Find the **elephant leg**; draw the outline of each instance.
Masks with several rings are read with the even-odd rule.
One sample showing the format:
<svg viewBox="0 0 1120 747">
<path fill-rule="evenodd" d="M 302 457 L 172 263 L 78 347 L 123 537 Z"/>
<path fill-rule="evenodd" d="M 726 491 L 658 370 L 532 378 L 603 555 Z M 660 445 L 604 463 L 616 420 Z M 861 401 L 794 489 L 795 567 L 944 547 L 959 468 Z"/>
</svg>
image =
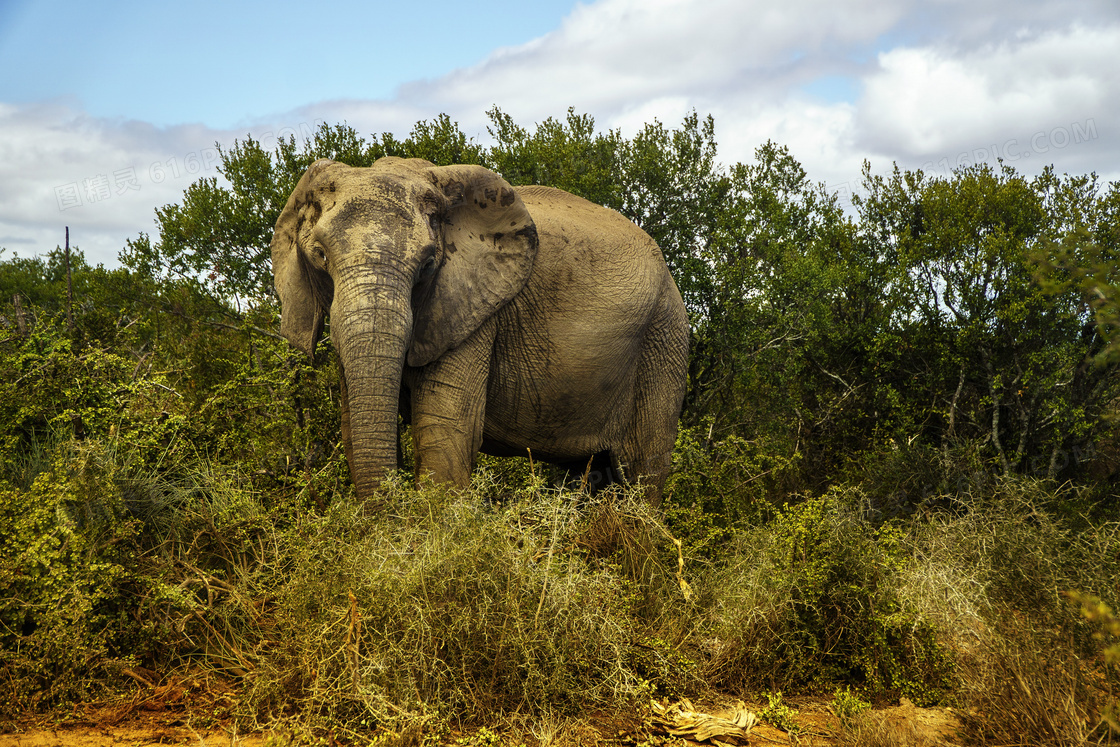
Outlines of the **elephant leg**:
<svg viewBox="0 0 1120 747">
<path fill-rule="evenodd" d="M 687 326 L 674 318 L 671 310 L 666 309 L 660 322 L 651 327 L 639 358 L 635 390 L 634 413 L 617 458 L 626 481 L 646 484 L 646 498 L 654 507 L 660 504 L 664 484 L 671 469 L 679 415 L 686 391 L 688 356 Z"/>
<path fill-rule="evenodd" d="M 415 474 L 418 481 L 425 477 L 463 487 L 467 486 L 482 440 L 487 382 L 496 326 L 491 319 L 462 344 L 421 369 L 415 369 L 410 376 L 412 407 L 412 433 L 416 460 Z"/>
</svg>

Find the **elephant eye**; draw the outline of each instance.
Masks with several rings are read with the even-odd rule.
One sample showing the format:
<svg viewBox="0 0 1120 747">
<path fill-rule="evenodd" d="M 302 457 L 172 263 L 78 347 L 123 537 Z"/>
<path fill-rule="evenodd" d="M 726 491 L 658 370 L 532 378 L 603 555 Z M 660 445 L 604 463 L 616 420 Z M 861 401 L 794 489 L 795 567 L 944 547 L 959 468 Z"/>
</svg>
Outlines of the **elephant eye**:
<svg viewBox="0 0 1120 747">
<path fill-rule="evenodd" d="M 442 222 L 438 214 L 433 213 L 429 215 L 429 226 L 433 233 L 439 233 Z"/>
<path fill-rule="evenodd" d="M 314 246 L 311 251 L 312 257 L 325 269 L 327 265 L 327 257 L 324 249 L 320 246 Z"/>
<path fill-rule="evenodd" d="M 427 280 L 433 276 L 437 267 L 437 263 L 434 256 L 429 256 L 422 264 L 419 269 L 417 277 L 419 281 Z"/>
</svg>

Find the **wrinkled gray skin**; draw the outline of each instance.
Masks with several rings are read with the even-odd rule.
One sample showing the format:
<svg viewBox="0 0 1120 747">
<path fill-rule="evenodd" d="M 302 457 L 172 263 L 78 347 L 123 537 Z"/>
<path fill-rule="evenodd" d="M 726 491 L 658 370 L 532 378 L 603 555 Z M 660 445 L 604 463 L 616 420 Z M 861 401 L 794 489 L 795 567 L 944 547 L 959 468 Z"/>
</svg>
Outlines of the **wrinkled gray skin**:
<svg viewBox="0 0 1120 747">
<path fill-rule="evenodd" d="M 417 474 L 465 487 L 477 454 L 533 456 L 582 476 L 590 463 L 590 484 L 641 480 L 652 503 L 659 503 L 687 382 L 688 322 L 682 300 L 658 247 L 645 233 L 617 213 L 553 188 L 513 188 L 498 175 L 478 166 L 436 167 L 423 160 L 386 158 L 365 169 L 324 160 L 314 163 L 300 180 L 276 224 L 272 247 L 275 284 L 282 302 L 282 333 L 297 347 L 312 356 L 327 313 L 342 372 L 342 427 L 348 461 L 359 498 L 371 496 L 385 472 L 398 465 L 398 412 L 412 425 Z"/>
</svg>

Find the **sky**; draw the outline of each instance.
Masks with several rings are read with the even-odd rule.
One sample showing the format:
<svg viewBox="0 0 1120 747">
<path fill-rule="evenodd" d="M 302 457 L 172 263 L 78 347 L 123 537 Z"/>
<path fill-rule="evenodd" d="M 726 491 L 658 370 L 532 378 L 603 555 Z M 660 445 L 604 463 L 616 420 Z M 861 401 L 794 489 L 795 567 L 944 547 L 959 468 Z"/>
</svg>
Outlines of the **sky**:
<svg viewBox="0 0 1120 747">
<path fill-rule="evenodd" d="M 880 175 L 897 166 L 946 177 L 958 166 L 1001 160 L 1029 176 L 1052 164 L 1059 173 L 1098 173 L 1102 183 L 1120 179 L 1120 8 L 1116 0 L 712 0 L 490 0 L 486 3 L 335 0 L 323 5 L 285 0 L 157 3 L 124 1 L 0 0 L 0 248 L 0 259 L 44 253 L 63 243 L 65 229 L 90 262 L 114 266 L 127 239 L 157 232 L 155 209 L 179 201 L 192 181 L 218 175 L 218 146 L 251 136 L 271 148 L 279 137 L 306 138 L 321 123 L 347 123 L 364 136 L 389 132 L 405 137 L 416 122 L 446 113 L 475 141 L 488 142 L 486 111 L 496 105 L 525 128 L 573 108 L 594 118 L 598 127 L 631 136 L 654 118 L 674 128 L 691 112 L 713 116 L 722 164 L 752 161 L 755 148 L 769 140 L 789 147 L 809 175 L 845 200 L 859 189 L 864 160 Z"/>
</svg>

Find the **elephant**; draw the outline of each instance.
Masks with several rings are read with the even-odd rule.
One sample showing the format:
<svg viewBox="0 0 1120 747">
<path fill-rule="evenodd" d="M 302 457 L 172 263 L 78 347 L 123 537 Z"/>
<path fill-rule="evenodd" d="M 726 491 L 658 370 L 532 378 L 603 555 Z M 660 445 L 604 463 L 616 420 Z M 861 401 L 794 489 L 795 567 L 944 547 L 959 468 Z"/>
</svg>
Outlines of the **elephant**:
<svg viewBox="0 0 1120 747">
<path fill-rule="evenodd" d="M 477 165 L 437 166 L 425 160 L 384 157 L 365 168 L 319 159 L 303 174 L 277 220 L 271 244 L 274 285 L 281 301 L 281 334 L 312 359 L 329 313 L 331 338 L 339 359 L 342 439 L 358 499 L 372 497 L 387 472 L 399 468 L 399 424 L 411 424 L 416 477 L 467 487 L 478 454 L 529 456 L 597 484 L 641 482 L 650 503 L 660 504 L 687 384 L 689 323 L 682 297 L 654 240 L 621 214 L 561 190 L 539 186 L 512 187 L 501 175 Z"/>
</svg>

